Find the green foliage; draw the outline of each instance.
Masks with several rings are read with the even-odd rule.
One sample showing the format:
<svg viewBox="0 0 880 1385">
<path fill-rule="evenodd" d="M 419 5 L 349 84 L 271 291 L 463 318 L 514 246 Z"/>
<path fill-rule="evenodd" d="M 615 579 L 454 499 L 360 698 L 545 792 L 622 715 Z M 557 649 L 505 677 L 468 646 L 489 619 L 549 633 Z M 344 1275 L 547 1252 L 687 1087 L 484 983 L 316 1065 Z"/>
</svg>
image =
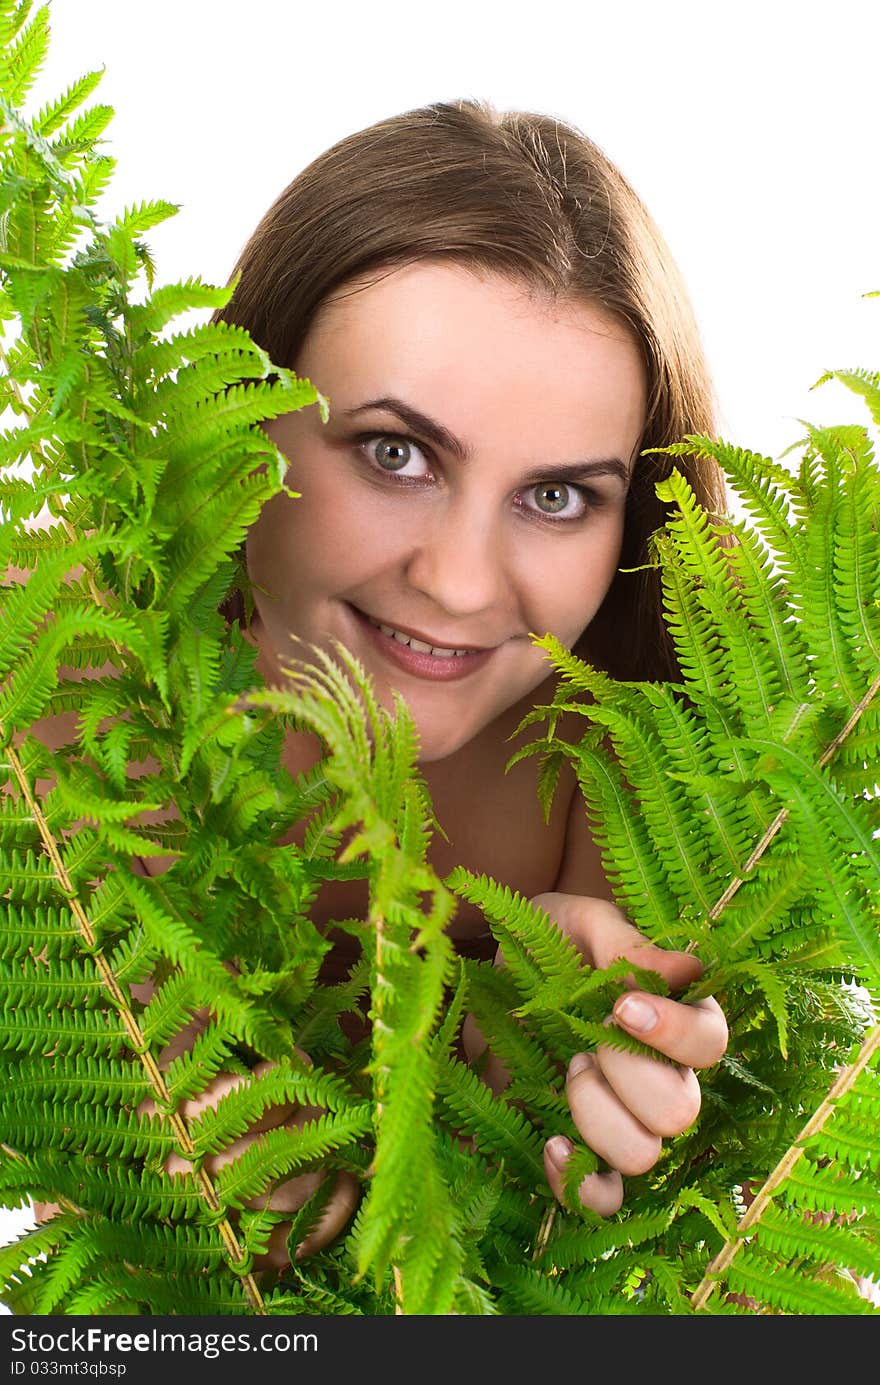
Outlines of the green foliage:
<svg viewBox="0 0 880 1385">
<path fill-rule="evenodd" d="M 0 822 L 0 1202 L 52 1201 L 59 1213 L 0 1253 L 0 1294 L 15 1313 L 607 1314 L 872 1312 L 854 1277 L 880 1277 L 878 998 L 878 690 L 880 686 L 880 479 L 866 428 L 807 429 L 799 471 L 703 437 L 670 450 L 720 460 L 748 519 L 703 514 L 677 472 L 661 487 L 672 516 L 654 543 L 683 677 L 681 684 L 617 684 L 548 638 L 542 641 L 561 675 L 554 705 L 536 710 L 548 802 L 560 763 L 573 763 L 620 907 L 658 945 L 696 950 L 707 968 L 689 995 L 717 994 L 731 1025 L 729 1052 L 702 1079 L 703 1111 L 646 1176 L 628 1180 L 624 1211 L 604 1221 L 579 1206 L 575 1186 L 597 1163 L 585 1149 L 572 1162 L 569 1209 L 558 1207 L 545 1180 L 541 1147 L 551 1133 L 575 1134 L 563 1091 L 571 1052 L 624 1039 L 602 1023 L 631 966 L 592 972 L 541 911 L 497 882 L 458 870 L 441 882 L 427 860 L 434 824 L 405 704 L 389 715 L 344 650 L 274 692 L 260 686 L 252 645 L 219 610 L 241 582 L 240 543 L 264 503 L 285 488 L 285 463 L 258 422 L 325 401 L 233 327 L 211 322 L 175 331 L 178 315 L 222 306 L 231 292 L 193 280 L 157 288 L 144 234 L 174 210 L 162 202 L 129 208 L 106 227 L 93 210 L 113 168 L 99 144 L 110 110 L 84 106 L 99 80 L 90 73 L 32 119 L 20 110 L 48 43 L 47 10 L 0 2 L 0 320 L 4 325 L 0 398 L 10 421 L 0 440 L 0 743 L 3 753 Z M 291 1249 L 317 1221 L 338 1171 L 358 1177 L 364 1193 L 351 1225 L 324 1251 L 293 1263 L 282 1278 L 253 1270 L 281 1216 L 261 1204 L 278 1180 L 323 1169 L 331 1172 L 293 1221 Z M 337 922 L 363 949 L 341 979 L 321 970 L 331 942 L 311 916 L 323 883 L 360 877 L 370 889 L 367 918 Z M 455 958 L 447 930 L 459 899 L 480 907 L 505 953 L 505 968 Z M 468 1011 L 514 1077 L 498 1095 L 462 1059 L 459 1034 Z M 314 770 L 292 778 L 280 755 L 289 730 L 313 732 L 326 752 Z M 225 1164 L 213 1158 L 283 1104 L 300 1111 L 296 1129 L 269 1129 Z M 219 1071 L 238 1081 L 213 1109 L 189 1103 Z M 857 371 L 839 375 L 878 413 L 880 377 Z M 69 740 L 50 753 L 37 734 L 45 717 L 68 720 Z M 194 1046 L 170 1060 L 165 1047 L 189 1025 Z M 153 855 L 167 867 L 147 877 L 134 864 Z"/>
<path fill-rule="evenodd" d="M 667 451 L 719 460 L 747 518 L 705 514 L 677 470 L 657 489 L 676 509 L 653 543 L 663 579 L 666 613 L 684 676 L 680 685 L 614 682 L 547 638 L 542 641 L 562 675 L 554 704 L 533 716 L 549 720 L 544 753 L 572 759 L 617 900 L 636 925 L 658 945 L 696 951 L 707 968 L 688 996 L 717 995 L 731 1024 L 731 1043 L 716 1072 L 705 1078 L 702 1117 L 627 1201 L 632 1218 L 699 1187 L 700 1197 L 674 1225 L 675 1256 L 702 1278 L 691 1302 L 705 1306 L 716 1274 L 731 1267 L 726 1287 L 766 1312 L 870 1312 L 867 1302 L 853 1299 L 853 1275 L 879 1278 L 873 1187 L 879 1147 L 872 1125 L 877 1096 L 880 864 L 877 842 L 877 743 L 880 726 L 880 477 L 867 428 L 808 428 L 797 472 L 708 438 L 689 437 Z M 705 1227 L 709 1266 L 694 1258 L 706 1215 L 717 1232 L 734 1188 L 757 1190 L 761 1192 L 715 1259 L 713 1232 Z M 561 709 L 584 718 L 583 737 L 560 734 Z M 646 1304 L 662 1288 L 653 1265 L 645 1285 Z M 879 378 L 860 374 L 861 393 Z"/>
</svg>

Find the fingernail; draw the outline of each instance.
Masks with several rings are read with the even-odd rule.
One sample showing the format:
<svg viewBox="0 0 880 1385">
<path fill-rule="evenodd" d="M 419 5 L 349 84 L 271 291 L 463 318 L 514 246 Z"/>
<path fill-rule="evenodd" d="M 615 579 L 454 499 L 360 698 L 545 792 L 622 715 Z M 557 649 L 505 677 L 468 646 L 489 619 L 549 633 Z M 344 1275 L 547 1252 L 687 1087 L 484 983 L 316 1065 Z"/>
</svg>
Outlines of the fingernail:
<svg viewBox="0 0 880 1385">
<path fill-rule="evenodd" d="M 591 1055 L 585 1052 L 574 1054 L 569 1063 L 567 1073 L 567 1079 L 571 1080 L 580 1073 L 587 1070 L 593 1066 L 593 1059 Z"/>
<path fill-rule="evenodd" d="M 619 998 L 614 1007 L 613 1012 L 615 1020 L 634 1033 L 642 1034 L 650 1032 L 658 1023 L 658 1015 L 656 1009 L 647 999 L 638 995 L 628 994 Z"/>
<path fill-rule="evenodd" d="M 557 1171 L 563 1171 L 573 1149 L 573 1144 L 566 1136 L 558 1135 L 551 1138 L 545 1146 L 546 1153 L 551 1163 Z"/>
</svg>

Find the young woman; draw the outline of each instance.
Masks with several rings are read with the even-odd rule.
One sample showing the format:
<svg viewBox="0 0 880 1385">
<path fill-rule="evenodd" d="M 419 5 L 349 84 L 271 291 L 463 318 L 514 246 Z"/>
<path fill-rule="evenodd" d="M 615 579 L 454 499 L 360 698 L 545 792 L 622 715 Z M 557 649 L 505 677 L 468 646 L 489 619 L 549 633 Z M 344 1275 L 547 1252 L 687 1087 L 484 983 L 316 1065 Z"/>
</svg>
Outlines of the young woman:
<svg viewBox="0 0 880 1385">
<path fill-rule="evenodd" d="M 646 542 L 665 517 L 654 486 L 669 464 L 642 451 L 712 427 L 712 403 L 700 343 L 684 289 L 657 229 L 625 179 L 586 137 L 553 119 L 461 100 L 405 113 L 346 138 L 303 171 L 269 209 L 239 258 L 235 293 L 221 318 L 245 326 L 276 362 L 309 379 L 329 401 L 328 423 L 314 406 L 269 423 L 266 430 L 290 460 L 289 485 L 301 498 L 278 495 L 265 507 L 246 544 L 255 611 L 249 627 L 266 681 L 283 685 L 286 666 L 341 643 L 362 662 L 384 700 L 400 692 L 416 718 L 424 772 L 440 825 L 430 858 L 441 877 L 456 864 L 490 875 L 541 905 L 597 967 L 623 955 L 664 974 L 674 996 L 701 972 L 697 958 L 649 946 L 614 905 L 573 776 L 562 780 L 548 825 L 538 803 L 534 756 L 505 772 L 521 717 L 553 694 L 554 674 L 532 636 L 550 633 L 621 678 L 676 676 Z M 686 1130 L 698 1113 L 701 1092 L 693 1070 L 717 1062 L 727 1043 L 724 1016 L 711 998 L 690 1006 L 630 989 L 615 1005 L 611 1020 L 656 1049 L 657 1061 L 608 1047 L 571 1055 L 566 1088 L 575 1126 L 607 1166 L 581 1185 L 582 1201 L 604 1215 L 621 1207 L 624 1176 L 647 1171 L 660 1155 L 662 1139 Z M 316 1250 L 343 1229 L 360 1195 L 352 1178 L 341 1176 L 319 1227 L 298 1252 Z M 324 924 L 366 910 L 365 887 L 356 882 L 327 886 L 316 903 Z M 477 910 L 462 906 L 451 927 L 459 949 L 492 958 L 496 946 Z M 724 503 L 717 470 L 684 462 L 698 496 L 712 509 Z M 571 1147 L 561 1134 L 545 1144 L 545 1174 L 557 1198 Z M 274 1190 L 272 1207 L 295 1211 L 322 1176 L 310 1173 Z M 305 735 L 286 746 L 286 763 L 296 773 L 315 763 L 321 749 Z M 466 1023 L 463 1047 L 472 1058 L 486 1049 L 475 1025 Z M 286 1227 L 280 1226 L 266 1263 L 284 1265 Z M 218 1098 L 233 1079 L 221 1075 L 189 1109 Z M 499 1090 L 508 1076 L 490 1057 L 483 1077 Z M 341 943 L 329 961 L 340 975 L 351 960 Z M 240 1143 L 208 1163 L 212 1169 L 241 1149 Z M 277 1112 L 277 1124 L 309 1113 Z"/>
<path fill-rule="evenodd" d="M 266 425 L 290 463 L 288 483 L 301 497 L 277 496 L 265 507 L 246 544 L 255 608 L 250 628 L 267 681 L 283 684 L 285 666 L 339 642 L 359 658 L 385 699 L 401 692 L 416 719 L 424 771 L 445 836 L 434 839 L 431 861 L 441 875 L 457 863 L 492 876 L 540 903 L 597 967 L 625 954 L 661 972 L 676 992 L 700 973 L 696 958 L 651 948 L 614 906 L 573 777 L 560 786 L 549 826 L 539 809 L 534 758 L 505 773 L 518 723 L 531 706 L 550 698 L 555 677 L 530 636 L 551 632 L 619 678 L 676 676 L 646 542 L 665 517 L 654 488 L 669 463 L 641 452 L 713 427 L 712 399 L 699 338 L 680 278 L 653 221 L 620 173 L 582 133 L 551 118 L 463 100 L 407 112 L 344 139 L 299 174 L 268 211 L 239 257 L 236 290 L 221 318 L 245 326 L 276 362 L 311 380 L 330 402 L 327 424 L 314 406 Z M 567 1091 L 575 1125 L 609 1168 L 586 1179 L 579 1195 L 606 1215 L 622 1205 L 622 1176 L 651 1168 L 665 1138 L 686 1129 L 700 1109 L 695 1069 L 715 1063 L 726 1047 L 726 1022 L 713 999 L 689 1006 L 631 990 L 617 1002 L 612 1019 L 675 1064 L 606 1049 L 571 1055 Z M 495 946 L 479 913 L 462 906 L 451 927 L 459 949 L 491 957 Z M 362 884 L 327 886 L 317 905 L 325 923 L 366 908 Z M 308 1251 L 335 1235 L 351 1211 L 357 1192 L 343 1183 Z M 713 466 L 685 463 L 698 496 L 712 509 L 723 506 L 722 482 Z M 544 1149 L 548 1182 L 559 1197 L 569 1142 L 558 1135 Z M 321 753 L 306 736 L 287 745 L 287 764 L 296 773 Z M 305 1188 L 296 1179 L 272 1203 L 296 1206 Z M 464 1041 L 472 1057 L 486 1047 L 470 1023 Z M 483 1075 L 498 1088 L 506 1074 L 491 1060 Z"/>
</svg>

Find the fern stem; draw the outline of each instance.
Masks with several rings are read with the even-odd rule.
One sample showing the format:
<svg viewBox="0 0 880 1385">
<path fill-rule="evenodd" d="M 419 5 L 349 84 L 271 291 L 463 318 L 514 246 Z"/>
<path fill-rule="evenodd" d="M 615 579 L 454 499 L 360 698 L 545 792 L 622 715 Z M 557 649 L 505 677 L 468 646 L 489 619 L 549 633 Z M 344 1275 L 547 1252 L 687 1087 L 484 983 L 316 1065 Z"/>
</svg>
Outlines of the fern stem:
<svg viewBox="0 0 880 1385">
<path fill-rule="evenodd" d="M 729 1239 L 708 1267 L 700 1284 L 691 1297 L 691 1306 L 696 1310 L 703 1307 L 744 1242 L 747 1233 L 760 1219 L 779 1187 L 790 1174 L 804 1153 L 805 1141 L 822 1129 L 834 1109 L 836 1103 L 853 1085 L 880 1047 L 880 1025 L 868 1034 L 855 1061 L 840 1072 L 824 1100 L 812 1115 L 764 1183 L 737 1227 L 736 1236 Z"/>
<path fill-rule="evenodd" d="M 819 768 L 823 768 L 847 737 L 880 688 L 880 674 L 853 711 L 845 725 L 829 745 L 818 762 Z"/>
<path fill-rule="evenodd" d="M 789 809 L 783 808 L 769 825 L 745 864 L 742 874 L 733 878 L 708 914 L 709 921 L 716 921 L 765 852 L 787 819 Z M 824 768 L 851 732 L 880 689 L 880 674 L 854 709 L 844 726 L 827 746 L 818 762 L 818 768 Z M 692 943 L 687 950 L 693 950 L 697 943 Z"/>
<path fill-rule="evenodd" d="M 96 939 L 93 927 L 78 898 L 55 839 L 49 828 L 38 801 L 33 794 L 21 761 L 13 747 L 9 745 L 5 748 L 8 761 L 33 818 L 62 890 L 103 982 L 121 1018 L 132 1044 L 147 1074 L 155 1098 L 171 1126 L 183 1155 L 195 1165 L 197 1155 L 186 1121 L 178 1112 L 170 1110 L 170 1096 L 162 1071 L 150 1050 L 126 996 L 105 956 L 95 948 Z M 243 1251 L 229 1218 L 225 1216 L 216 1224 L 233 1269 L 244 1260 Z M 206 1203 L 213 1214 L 223 1207 L 210 1176 L 204 1168 L 195 1168 L 195 1175 Z M 250 1271 L 240 1275 L 251 1308 L 258 1313 L 265 1313 L 265 1304 L 256 1281 Z M 4 729 L 0 723 L 0 737 Z"/>
<path fill-rule="evenodd" d="M 548 1209 L 543 1218 L 540 1226 L 532 1256 L 533 1263 L 545 1252 L 555 1220 L 558 1204 L 553 1203 Z"/>
</svg>

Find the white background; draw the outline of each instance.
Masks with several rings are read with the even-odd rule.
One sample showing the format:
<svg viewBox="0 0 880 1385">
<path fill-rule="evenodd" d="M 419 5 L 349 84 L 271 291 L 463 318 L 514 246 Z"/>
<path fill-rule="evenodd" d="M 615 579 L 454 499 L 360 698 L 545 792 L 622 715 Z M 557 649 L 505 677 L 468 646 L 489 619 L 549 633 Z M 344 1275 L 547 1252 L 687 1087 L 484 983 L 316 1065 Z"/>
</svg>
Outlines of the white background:
<svg viewBox="0 0 880 1385">
<path fill-rule="evenodd" d="M 801 435 L 798 418 L 820 423 L 863 421 L 860 405 L 837 384 L 809 391 L 825 368 L 880 367 L 880 300 L 863 297 L 880 286 L 880 190 L 877 169 L 879 5 L 876 0 L 735 0 L 553 0 L 449 0 L 425 6 L 409 0 L 352 3 L 243 0 L 52 0 L 52 50 L 29 104 L 34 111 L 87 71 L 104 65 L 105 76 L 91 100 L 108 102 L 117 111 L 106 138 L 120 166 L 100 209 L 109 217 L 131 203 L 161 197 L 181 205 L 180 214 L 148 235 L 162 283 L 195 274 L 222 284 L 263 210 L 305 164 L 337 139 L 382 117 L 429 102 L 469 96 L 552 114 L 581 128 L 621 167 L 657 219 L 688 281 L 716 382 L 723 434 L 738 444 L 775 455 Z M 21 1211 L 0 1214 L 0 1244 L 28 1223 Z"/>
</svg>

